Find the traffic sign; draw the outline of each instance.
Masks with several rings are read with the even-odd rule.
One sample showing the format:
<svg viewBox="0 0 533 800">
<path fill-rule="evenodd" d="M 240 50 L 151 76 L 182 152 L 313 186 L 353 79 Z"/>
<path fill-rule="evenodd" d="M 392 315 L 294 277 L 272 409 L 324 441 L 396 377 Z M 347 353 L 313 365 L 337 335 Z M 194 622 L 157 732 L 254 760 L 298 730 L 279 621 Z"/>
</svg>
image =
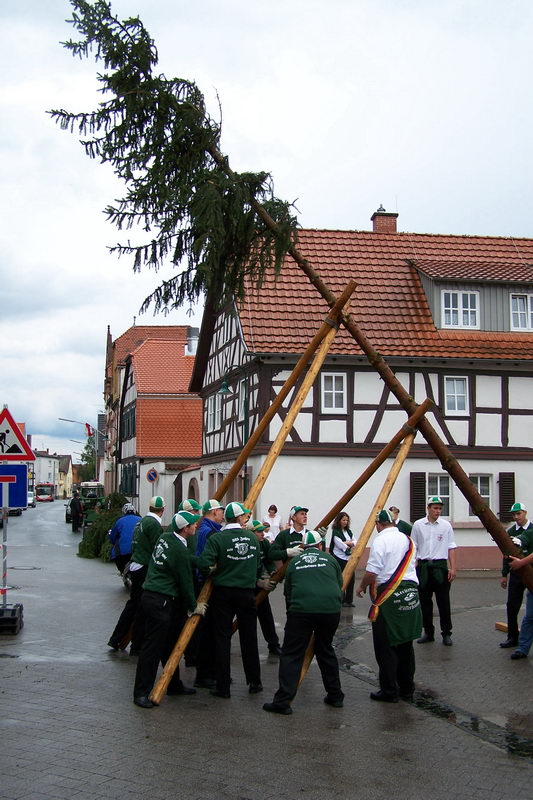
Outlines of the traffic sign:
<svg viewBox="0 0 533 800">
<path fill-rule="evenodd" d="M 6 406 L 0 413 L 0 462 L 5 461 L 35 461 L 35 456 L 23 434 Z"/>
<path fill-rule="evenodd" d="M 154 468 L 150 468 L 152 469 L 149 469 L 146 475 L 147 480 L 151 483 L 154 483 L 158 478 L 158 473 L 156 469 Z"/>
<path fill-rule="evenodd" d="M 10 508 L 25 508 L 27 505 L 27 489 L 28 485 L 27 468 L 27 464 L 10 464 L 6 465 L 0 465 L 0 485 L 7 483 L 8 489 L 8 499 L 7 506 Z M 2 505 L 5 500 L 2 499 Z"/>
</svg>

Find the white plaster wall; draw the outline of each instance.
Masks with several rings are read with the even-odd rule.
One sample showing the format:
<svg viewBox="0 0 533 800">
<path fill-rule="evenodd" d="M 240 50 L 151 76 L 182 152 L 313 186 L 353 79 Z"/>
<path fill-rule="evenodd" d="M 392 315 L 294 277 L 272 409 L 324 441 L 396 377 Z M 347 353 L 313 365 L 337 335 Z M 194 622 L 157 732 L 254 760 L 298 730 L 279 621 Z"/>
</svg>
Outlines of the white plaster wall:
<svg viewBox="0 0 533 800">
<path fill-rule="evenodd" d="M 124 459 L 132 457 L 136 454 L 136 437 L 123 441 L 121 446 L 122 458 Z"/>
<path fill-rule="evenodd" d="M 508 432 L 509 436 L 509 446 L 514 447 L 533 446 L 533 416 L 517 416 L 510 415 L 509 420 Z"/>
<path fill-rule="evenodd" d="M 501 408 L 501 378 L 498 376 L 476 376 L 476 393 L 477 397 L 476 401 L 478 406 L 492 407 Z"/>
<path fill-rule="evenodd" d="M 312 413 L 300 413 L 295 421 L 294 427 L 303 442 L 311 442 L 311 436 L 313 417 Z"/>
<path fill-rule="evenodd" d="M 468 421 L 464 420 L 446 420 L 447 426 L 457 445 L 468 445 Z"/>
<path fill-rule="evenodd" d="M 496 414 L 476 414 L 476 435 L 475 440 L 477 445 L 484 446 L 501 446 L 501 416 Z"/>
<path fill-rule="evenodd" d="M 354 443 L 360 443 L 364 442 L 375 416 L 375 411 L 357 410 L 353 415 L 353 419 Z"/>
<path fill-rule="evenodd" d="M 346 422 L 342 420 L 321 420 L 319 427 L 319 438 L 321 442 L 336 443 L 346 443 Z"/>
<path fill-rule="evenodd" d="M 136 386 L 134 382 L 133 385 L 128 388 L 125 394 L 124 405 L 127 405 L 134 401 L 137 397 Z"/>
<path fill-rule="evenodd" d="M 354 373 L 354 392 L 355 402 L 363 404 L 377 403 L 381 396 L 383 389 L 383 382 L 378 373 L 373 372 Z"/>
<path fill-rule="evenodd" d="M 417 403 L 421 403 L 427 397 L 427 393 L 423 376 L 422 374 L 418 373 L 415 376 L 415 399 Z M 434 397 L 437 403 L 439 401 L 438 392 L 438 380 L 436 374 L 430 374 L 430 381 L 432 388 Z"/>
<path fill-rule="evenodd" d="M 531 409 L 533 402 L 533 381 L 531 378 L 523 377 L 511 377 L 509 380 L 509 404 L 510 408 L 525 409 Z"/>
<path fill-rule="evenodd" d="M 173 504 L 174 502 L 174 482 L 177 476 L 177 472 L 165 473 L 165 462 L 146 462 L 138 466 L 139 511 L 143 516 L 148 512 L 150 499 L 156 495 L 160 495 L 164 497 L 166 502 L 166 507 L 163 519 L 163 524 L 169 524 L 175 511 Z M 159 476 L 156 482 L 151 483 L 147 480 L 146 475 L 151 468 L 155 468 Z"/>
<path fill-rule="evenodd" d="M 402 409 L 397 410 L 399 411 L 389 411 L 385 412 L 381 423 L 374 439 L 378 443 L 388 443 L 404 424 L 407 420 L 406 412 Z"/>
</svg>

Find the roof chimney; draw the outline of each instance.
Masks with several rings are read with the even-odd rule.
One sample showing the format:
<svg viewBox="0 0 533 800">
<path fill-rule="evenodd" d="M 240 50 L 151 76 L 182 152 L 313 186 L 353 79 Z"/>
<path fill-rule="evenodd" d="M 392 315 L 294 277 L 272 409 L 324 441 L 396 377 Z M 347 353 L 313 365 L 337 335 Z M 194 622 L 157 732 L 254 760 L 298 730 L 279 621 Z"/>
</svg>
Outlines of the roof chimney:
<svg viewBox="0 0 533 800">
<path fill-rule="evenodd" d="M 373 232 L 386 233 L 397 233 L 397 223 L 398 213 L 386 212 L 385 208 L 381 205 L 372 215 L 371 220 L 373 223 Z"/>
</svg>

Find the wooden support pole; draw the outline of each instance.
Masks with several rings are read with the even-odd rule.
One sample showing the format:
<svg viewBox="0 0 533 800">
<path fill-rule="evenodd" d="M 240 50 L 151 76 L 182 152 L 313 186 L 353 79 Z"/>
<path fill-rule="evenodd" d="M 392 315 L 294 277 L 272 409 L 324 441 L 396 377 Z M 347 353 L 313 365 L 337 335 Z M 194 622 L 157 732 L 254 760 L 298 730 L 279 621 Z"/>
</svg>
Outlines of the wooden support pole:
<svg viewBox="0 0 533 800">
<path fill-rule="evenodd" d="M 408 434 L 412 432 L 422 417 L 431 407 L 434 403 L 427 397 L 391 440 L 378 454 L 341 498 L 316 526 L 318 528 L 327 527 L 335 517 L 366 483 Z M 271 577 L 272 582 L 278 583 L 283 580 L 288 563 L 286 560 Z M 260 605 L 269 593 L 262 589 L 256 596 L 256 605 Z"/>
<path fill-rule="evenodd" d="M 300 358 L 274 400 L 268 408 L 257 426 L 248 439 L 228 473 L 214 494 L 214 498 L 220 501 L 224 496 L 234 479 L 260 439 L 299 377 L 307 367 L 310 360 L 327 334 L 333 327 L 337 326 L 343 309 L 349 301 L 356 287 L 356 281 L 350 281 L 342 293 L 336 300 L 328 315 Z"/>
<path fill-rule="evenodd" d="M 253 507 L 297 416 L 311 388 L 324 361 L 338 329 L 329 323 L 324 323 L 327 327 L 327 331 L 320 342 L 312 363 L 292 403 L 278 435 L 271 447 L 268 455 L 244 503 L 248 507 Z M 200 620 L 199 615 L 193 615 L 185 623 L 174 648 L 163 670 L 150 695 L 152 702 L 159 704 L 167 689 L 171 679 L 187 646 Z M 212 589 L 212 580 L 206 580 L 198 597 L 198 602 L 208 602 Z M 348 292 L 348 296 L 352 294 L 356 284 L 352 282 L 346 289 L 341 298 Z M 339 314 L 345 304 L 339 308 Z"/>
<path fill-rule="evenodd" d="M 343 591 L 345 590 L 353 575 L 375 526 L 376 515 L 385 505 L 414 441 L 416 433 L 410 433 L 405 437 L 387 477 L 356 543 L 343 571 Z M 306 652 L 300 675 L 299 686 L 304 679 L 314 656 L 314 638 L 312 637 Z"/>
</svg>

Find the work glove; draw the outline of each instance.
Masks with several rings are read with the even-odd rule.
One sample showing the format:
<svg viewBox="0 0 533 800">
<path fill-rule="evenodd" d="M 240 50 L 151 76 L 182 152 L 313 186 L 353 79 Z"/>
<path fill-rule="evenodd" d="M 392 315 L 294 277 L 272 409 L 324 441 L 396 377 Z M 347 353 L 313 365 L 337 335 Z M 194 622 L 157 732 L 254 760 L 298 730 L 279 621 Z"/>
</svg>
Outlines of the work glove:
<svg viewBox="0 0 533 800">
<path fill-rule="evenodd" d="M 277 583 L 269 579 L 265 578 L 262 578 L 257 580 L 256 586 L 261 589 L 265 591 L 269 592 L 273 591 L 276 587 Z"/>
<path fill-rule="evenodd" d="M 204 602 L 198 602 L 194 610 L 194 611 L 191 612 L 190 616 L 197 615 L 201 616 L 205 616 L 207 610 L 208 604 Z"/>
<path fill-rule="evenodd" d="M 514 537 L 515 536 L 511 537 L 511 539 L 514 544 L 520 548 L 522 548 L 523 544 L 522 540 L 518 537 Z"/>
<path fill-rule="evenodd" d="M 303 548 L 299 545 L 293 547 L 287 548 L 287 555 L 290 559 L 291 558 L 300 554 L 303 552 Z"/>
<path fill-rule="evenodd" d="M 327 532 L 327 527 L 324 526 L 322 527 L 317 528 L 317 532 L 320 534 L 323 539 L 325 539 Z"/>
</svg>

